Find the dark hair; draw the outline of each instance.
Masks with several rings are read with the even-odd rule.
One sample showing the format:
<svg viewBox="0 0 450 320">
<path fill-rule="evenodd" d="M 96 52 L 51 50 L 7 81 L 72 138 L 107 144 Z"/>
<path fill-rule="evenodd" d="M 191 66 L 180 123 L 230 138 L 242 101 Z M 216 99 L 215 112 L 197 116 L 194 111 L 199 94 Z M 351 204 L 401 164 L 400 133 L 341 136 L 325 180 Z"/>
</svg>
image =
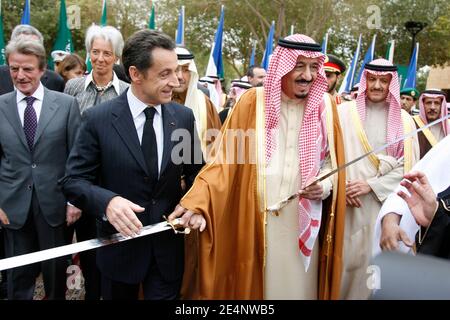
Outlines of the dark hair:
<svg viewBox="0 0 450 320">
<path fill-rule="evenodd" d="M 127 39 L 122 54 L 122 63 L 124 67 L 126 75 L 131 78 L 129 72 L 129 68 L 134 65 L 140 72 L 144 72 L 151 67 L 152 67 L 153 63 L 152 51 L 156 48 L 160 48 L 168 50 L 175 50 L 175 43 L 169 36 L 164 33 L 159 31 L 146 29 L 137 32 Z"/>
<path fill-rule="evenodd" d="M 58 67 L 58 70 L 60 74 L 63 78 L 66 83 L 69 79 L 67 77 L 67 73 L 72 70 L 79 66 L 86 72 L 86 64 L 84 60 L 79 56 L 76 54 L 70 54 L 65 56 Z"/>
<path fill-rule="evenodd" d="M 250 66 L 248 70 L 246 75 L 253 78 L 254 76 L 254 69 L 263 69 L 263 67 L 259 65 L 252 65 L 254 66 Z"/>
</svg>

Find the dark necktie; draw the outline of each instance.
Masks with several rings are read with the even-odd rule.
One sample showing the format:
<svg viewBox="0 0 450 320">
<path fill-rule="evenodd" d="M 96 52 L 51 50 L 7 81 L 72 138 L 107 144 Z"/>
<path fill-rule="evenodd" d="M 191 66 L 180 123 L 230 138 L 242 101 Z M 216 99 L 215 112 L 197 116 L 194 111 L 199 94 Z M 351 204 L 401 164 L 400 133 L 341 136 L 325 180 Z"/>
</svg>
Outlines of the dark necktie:
<svg viewBox="0 0 450 320">
<path fill-rule="evenodd" d="M 155 183 L 158 179 L 158 157 L 156 137 L 155 132 L 153 126 L 153 121 L 156 109 L 153 107 L 147 107 L 144 111 L 146 117 L 146 121 L 144 125 L 142 140 L 141 148 L 143 152 L 144 158 L 148 168 L 150 177 L 152 183 Z"/>
<path fill-rule="evenodd" d="M 27 103 L 24 113 L 24 126 L 23 124 L 24 131 L 26 138 L 30 151 L 33 151 L 33 147 L 35 135 L 37 127 L 37 117 L 36 112 L 33 106 L 33 104 L 36 99 L 36 98 L 32 96 L 27 96 L 29 97 L 25 97 L 26 105 Z"/>
</svg>

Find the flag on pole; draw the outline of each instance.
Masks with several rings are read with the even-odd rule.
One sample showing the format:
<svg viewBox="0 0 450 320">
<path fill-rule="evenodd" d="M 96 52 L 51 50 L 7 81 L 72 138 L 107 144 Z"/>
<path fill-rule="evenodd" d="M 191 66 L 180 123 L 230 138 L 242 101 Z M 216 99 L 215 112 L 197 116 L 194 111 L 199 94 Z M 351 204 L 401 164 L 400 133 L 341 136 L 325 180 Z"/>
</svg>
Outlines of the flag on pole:
<svg viewBox="0 0 450 320">
<path fill-rule="evenodd" d="M 386 60 L 391 61 L 389 62 L 393 63 L 395 47 L 395 40 L 391 40 L 389 43 L 386 54 Z"/>
<path fill-rule="evenodd" d="M 221 9 L 221 13 L 218 27 L 216 31 L 215 37 L 215 41 L 212 47 L 206 72 L 206 76 L 215 76 L 223 79 L 224 73 L 223 63 L 222 56 L 223 32 L 224 20 L 224 6 L 222 5 Z"/>
<path fill-rule="evenodd" d="M 148 28 L 152 30 L 155 30 L 156 26 L 155 21 L 155 7 L 153 3 L 152 2 L 151 12 L 150 14 Z"/>
<path fill-rule="evenodd" d="M 179 45 L 184 46 L 184 32 L 185 10 L 185 6 L 182 6 L 178 17 L 178 25 L 176 33 L 176 44 Z"/>
<path fill-rule="evenodd" d="M 30 24 L 30 0 L 25 0 L 25 2 L 23 12 L 21 19 L 21 24 L 31 25 Z"/>
<path fill-rule="evenodd" d="M 359 83 L 364 69 L 365 64 L 369 63 L 374 60 L 374 54 L 376 38 L 376 33 L 373 37 L 373 39 L 371 44 L 369 47 L 368 51 L 367 51 L 365 56 L 360 70 L 358 76 L 354 82 L 352 83 L 355 84 Z"/>
<path fill-rule="evenodd" d="M 4 65 L 6 64 L 5 47 L 5 42 L 3 24 L 3 18 L 2 11 L 1 0 L 0 1 L 0 65 Z"/>
<path fill-rule="evenodd" d="M 323 39 L 322 46 L 322 53 L 326 55 L 327 54 L 328 38 L 328 32 L 327 32 L 324 37 Z"/>
<path fill-rule="evenodd" d="M 416 43 L 416 45 L 414 48 L 410 61 L 406 78 L 404 84 L 403 88 L 416 88 L 416 77 L 417 67 L 418 57 L 419 47 L 419 43 Z"/>
<path fill-rule="evenodd" d="M 222 55 L 223 36 L 224 18 L 224 7 L 222 4 L 218 28 L 217 28 L 215 36 L 215 40 L 211 50 L 206 72 L 206 76 L 211 77 L 217 79 L 215 82 L 216 93 L 211 93 L 211 97 L 215 97 L 212 101 L 219 112 L 222 107 L 222 89 L 220 79 L 223 79 L 224 75 L 224 71 Z"/>
<path fill-rule="evenodd" d="M 102 26 L 106 26 L 107 24 L 107 5 L 106 0 L 103 0 L 102 11 L 102 13 L 100 25 Z"/>
<path fill-rule="evenodd" d="M 360 54 L 361 45 L 362 39 L 362 35 L 360 34 L 356 49 L 351 63 L 349 68 L 347 68 L 347 72 L 343 81 L 339 89 L 338 93 L 341 94 L 344 92 L 350 92 L 353 85 L 354 76 L 356 72 L 356 69 Z"/>
<path fill-rule="evenodd" d="M 71 33 L 67 23 L 67 16 L 66 5 L 65 0 L 60 0 L 60 7 L 59 22 L 58 31 L 57 35 L 56 40 L 52 49 L 52 52 L 57 50 L 64 51 L 72 53 L 74 51 Z M 48 69 L 54 69 L 54 62 L 51 57 L 48 62 Z"/>
<path fill-rule="evenodd" d="M 249 65 L 250 67 L 255 65 L 255 61 L 256 45 L 256 41 L 253 41 L 253 45 L 251 54 L 250 61 Z"/>
<path fill-rule="evenodd" d="M 275 28 L 275 21 L 272 21 L 271 28 L 270 26 L 269 34 L 267 39 L 266 46 L 264 54 L 261 65 L 267 72 L 269 65 L 269 64 L 273 49 L 273 43 Z"/>
</svg>

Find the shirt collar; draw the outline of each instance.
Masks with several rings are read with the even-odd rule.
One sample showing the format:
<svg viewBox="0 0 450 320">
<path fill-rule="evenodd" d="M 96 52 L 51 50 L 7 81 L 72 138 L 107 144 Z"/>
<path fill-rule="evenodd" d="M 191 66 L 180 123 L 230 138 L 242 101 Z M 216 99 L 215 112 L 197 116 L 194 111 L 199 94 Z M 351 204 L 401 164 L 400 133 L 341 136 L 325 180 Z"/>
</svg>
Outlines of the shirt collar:
<svg viewBox="0 0 450 320">
<path fill-rule="evenodd" d="M 119 94 L 120 96 L 120 81 L 114 71 L 113 72 L 113 78 L 112 85 L 118 96 Z M 84 87 L 84 90 L 87 90 L 86 89 L 91 82 L 94 84 L 93 82 L 92 71 L 86 76 Z"/>
<path fill-rule="evenodd" d="M 136 119 L 140 114 L 144 112 L 144 110 L 149 106 L 143 102 L 136 97 L 133 93 L 130 86 L 127 92 L 127 97 L 130 109 L 133 119 Z M 162 112 L 161 105 L 156 105 L 155 107 L 156 111 L 160 116 L 162 115 L 161 110 Z"/>
<path fill-rule="evenodd" d="M 41 82 L 38 87 L 34 93 L 31 96 L 35 97 L 38 100 L 42 102 L 44 97 L 44 87 Z M 25 95 L 20 91 L 16 89 L 16 102 L 18 103 L 20 102 L 28 96 Z"/>
</svg>

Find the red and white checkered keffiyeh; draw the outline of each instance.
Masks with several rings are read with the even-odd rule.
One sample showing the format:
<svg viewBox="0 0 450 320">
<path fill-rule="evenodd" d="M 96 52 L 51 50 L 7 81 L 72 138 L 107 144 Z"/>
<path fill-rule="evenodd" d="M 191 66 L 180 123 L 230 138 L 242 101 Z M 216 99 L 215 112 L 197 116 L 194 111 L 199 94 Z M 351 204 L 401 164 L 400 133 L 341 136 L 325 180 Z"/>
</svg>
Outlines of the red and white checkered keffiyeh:
<svg viewBox="0 0 450 320">
<path fill-rule="evenodd" d="M 428 124 L 428 123 L 425 110 L 424 102 L 424 98 L 442 98 L 441 111 L 440 118 L 446 117 L 448 114 L 447 104 L 446 100 L 445 95 L 425 93 L 421 94 L 421 95 L 419 99 L 419 114 L 424 124 Z M 447 136 L 450 132 L 450 123 L 448 120 L 442 122 L 442 128 L 445 136 Z"/>
<path fill-rule="evenodd" d="M 397 72 L 377 71 L 365 69 L 361 77 L 359 86 L 358 95 L 356 99 L 357 108 L 361 121 L 364 123 L 366 116 L 366 92 L 367 88 L 366 81 L 367 73 L 378 75 L 392 74 L 392 78 L 389 87 L 389 93 L 385 101 L 389 104 L 387 131 L 387 143 L 390 143 L 403 136 L 403 128 L 401 116 L 400 90 L 400 86 Z M 388 155 L 398 159 L 402 157 L 404 151 L 403 140 L 395 144 L 388 146 L 386 150 Z M 370 62 L 371 65 L 388 66 L 392 66 L 394 65 L 387 60 L 383 59 L 377 59 Z"/>
<path fill-rule="evenodd" d="M 316 177 L 319 171 L 321 163 L 325 158 L 327 150 L 325 108 L 323 97 L 328 88 L 323 65 L 326 56 L 320 52 L 293 49 L 277 46 L 271 58 L 267 75 L 264 83 L 265 107 L 266 163 L 269 164 L 271 158 L 277 147 L 276 142 L 276 129 L 278 129 L 280 118 L 281 94 L 281 78 L 295 68 L 299 56 L 310 58 L 318 58 L 320 65 L 317 77 L 309 91 L 298 143 L 299 167 L 301 175 L 301 188 L 312 178 Z M 304 259 L 305 270 L 308 268 L 313 247 L 320 229 L 322 202 L 299 198 L 299 235 L 298 242 L 300 251 Z M 316 43 L 313 39 L 304 35 L 297 34 L 286 37 L 285 40 L 304 43 Z"/>
</svg>

